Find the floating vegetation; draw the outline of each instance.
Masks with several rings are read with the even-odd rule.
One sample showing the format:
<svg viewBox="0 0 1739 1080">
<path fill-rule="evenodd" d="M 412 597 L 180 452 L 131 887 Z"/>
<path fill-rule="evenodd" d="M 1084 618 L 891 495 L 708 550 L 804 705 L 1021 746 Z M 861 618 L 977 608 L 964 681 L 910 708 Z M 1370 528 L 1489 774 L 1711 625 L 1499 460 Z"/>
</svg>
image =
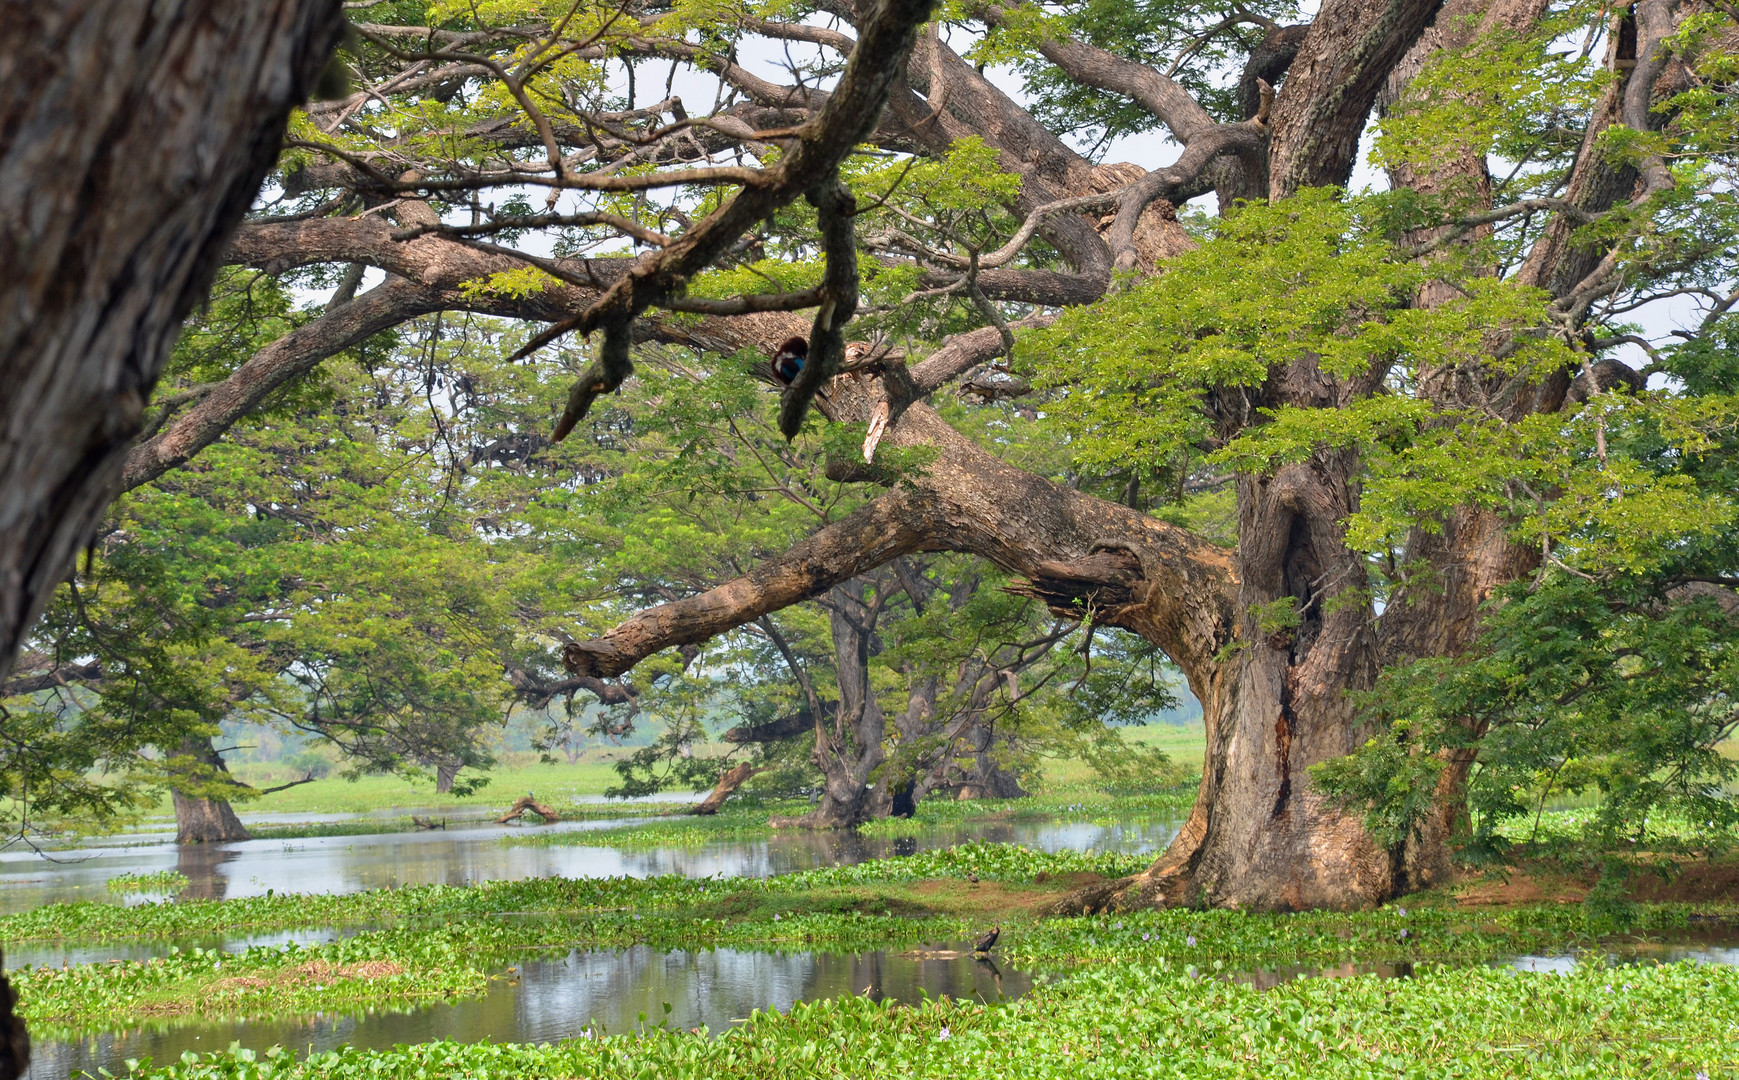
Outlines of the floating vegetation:
<svg viewBox="0 0 1739 1080">
<path fill-rule="evenodd" d="M 950 1078 L 967 1076 L 1244 1078 L 1493 1077 L 1573 1078 L 1718 1076 L 1739 1068 L 1739 968 L 1687 964 L 1611 969 L 1588 964 L 1558 975 L 1487 968 L 1426 968 L 1399 982 L 1371 977 L 1296 980 L 1266 991 L 1201 975 L 1174 961 L 1148 961 L 1087 969 L 1005 1005 L 948 999 L 899 1002 L 852 996 L 798 1004 L 787 1013 L 755 1012 L 749 1024 L 715 1039 L 653 1026 L 636 1033 L 597 1033 L 561 1043 L 534 1045 L 440 1041 L 379 1051 L 344 1048 L 299 1059 L 285 1049 L 189 1054 L 163 1067 L 140 1062 L 131 1075 L 152 1080 L 321 1080 L 361 1076 L 373 1080 L 505 1076 L 528 1080 L 594 1077 L 730 1078 L 837 1075 L 826 1063 L 850 1061 L 850 1074 Z"/>
<path fill-rule="evenodd" d="M 147 873 L 122 873 L 109 878 L 105 887 L 109 892 L 118 894 L 141 893 L 178 892 L 190 885 L 190 879 L 176 871 L 164 870 Z"/>
<path fill-rule="evenodd" d="M 143 961 L 24 969 L 16 974 L 23 1011 L 47 1036 L 72 1037 L 157 1018 L 294 1014 L 396 1005 L 482 993 L 507 964 L 554 949 L 624 948 L 858 952 L 971 939 L 994 920 L 1005 927 L 997 955 L 1023 968 L 1078 972 L 1088 968 L 1171 964 L 1213 975 L 1283 965 L 1478 963 L 1543 948 L 1561 951 L 1591 948 L 1611 934 L 1652 935 L 1739 918 L 1733 905 L 1637 905 L 1626 910 L 1623 924 L 1580 905 L 1549 904 L 1473 911 L 1426 899 L 1373 911 L 1272 914 L 1177 909 L 1066 919 L 1039 919 L 1046 906 L 1075 882 L 1121 876 L 1144 868 L 1149 857 L 1087 852 L 1040 852 L 1016 845 L 973 843 L 918 854 L 770 878 L 541 879 L 465 886 L 421 886 L 336 896 L 288 896 L 138 905 L 60 904 L 0 919 L 4 939 L 182 938 L 293 927 L 374 924 L 374 928 L 316 945 L 256 946 L 234 954 L 196 949 Z"/>
</svg>

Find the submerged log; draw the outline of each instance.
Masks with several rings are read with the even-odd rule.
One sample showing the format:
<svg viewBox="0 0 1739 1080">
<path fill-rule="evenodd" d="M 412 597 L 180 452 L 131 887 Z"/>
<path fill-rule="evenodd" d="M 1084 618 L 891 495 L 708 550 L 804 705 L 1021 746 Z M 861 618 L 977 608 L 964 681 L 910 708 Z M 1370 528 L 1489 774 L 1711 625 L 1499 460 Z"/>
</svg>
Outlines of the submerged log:
<svg viewBox="0 0 1739 1080">
<path fill-rule="evenodd" d="M 497 823 L 504 824 L 519 820 L 528 810 L 542 818 L 544 823 L 554 823 L 560 820 L 559 815 L 547 805 L 537 802 L 533 794 L 529 793 L 516 801 L 506 813 L 497 819 Z"/>
<path fill-rule="evenodd" d="M 411 819 L 415 827 L 420 830 L 446 830 L 448 820 L 444 817 L 437 822 L 432 818 L 423 818 L 416 815 L 411 815 Z"/>
</svg>

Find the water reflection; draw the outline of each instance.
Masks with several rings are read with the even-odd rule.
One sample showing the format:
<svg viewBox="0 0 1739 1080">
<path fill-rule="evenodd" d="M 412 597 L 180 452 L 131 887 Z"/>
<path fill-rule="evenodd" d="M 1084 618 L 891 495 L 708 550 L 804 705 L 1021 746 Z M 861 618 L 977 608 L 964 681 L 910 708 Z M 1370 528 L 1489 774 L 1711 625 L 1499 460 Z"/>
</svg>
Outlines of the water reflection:
<svg viewBox="0 0 1739 1080">
<path fill-rule="evenodd" d="M 191 880 L 186 896 L 237 898 L 276 893 L 343 893 L 410 884 L 461 884 L 540 877 L 681 876 L 767 876 L 827 865 L 842 865 L 980 839 L 1021 843 L 1042 850 L 1158 851 L 1175 833 L 1174 824 L 983 823 L 934 829 L 917 836 L 882 838 L 846 833 L 789 832 L 758 840 L 726 840 L 695 847 L 633 849 L 556 844 L 547 846 L 510 843 L 514 829 L 491 824 L 433 832 L 406 832 L 176 847 L 173 843 L 124 847 L 96 847 L 56 855 L 62 861 L 48 862 L 28 853 L 0 853 L 0 912 L 15 912 L 58 901 L 93 900 L 136 903 L 149 898 L 109 894 L 104 885 L 115 874 L 178 870 Z M 537 831 L 541 836 L 624 824 L 617 821 L 566 823 Z"/>
<path fill-rule="evenodd" d="M 1519 972 L 1566 974 L 1590 964 L 1621 968 L 1627 966 L 1687 962 L 1728 966 L 1739 965 L 1739 932 L 1727 928 L 1677 931 L 1644 939 L 1620 939 L 1589 946 L 1578 951 L 1514 955 L 1490 962 L 1490 966 Z M 1336 965 L 1278 965 L 1273 967 L 1200 973 L 1227 979 L 1260 990 L 1272 989 L 1299 978 L 1348 978 L 1367 975 L 1383 978 L 1412 978 L 1415 974 L 1414 962 L 1402 961 L 1387 963 L 1344 963 Z"/>
<path fill-rule="evenodd" d="M 675 1029 L 703 1029 L 715 1035 L 747 1020 L 756 1009 L 788 1010 L 795 1002 L 859 993 L 916 1002 L 922 994 L 993 1001 L 1024 995 L 1035 983 L 1030 975 L 966 956 L 944 958 L 884 952 L 776 954 L 727 949 L 664 952 L 641 945 L 627 950 L 576 950 L 563 957 L 524 964 L 480 998 L 408 1011 L 159 1027 L 101 1034 L 78 1043 L 39 1042 L 33 1049 L 29 1080 L 64 1080 L 71 1072 L 123 1071 L 125 1059 L 149 1057 L 162 1064 L 187 1051 L 221 1050 L 234 1041 L 258 1051 L 279 1044 L 302 1053 L 347 1045 L 378 1049 L 433 1040 L 539 1042 L 577 1037 L 585 1030 L 617 1034 L 660 1023 Z"/>
</svg>

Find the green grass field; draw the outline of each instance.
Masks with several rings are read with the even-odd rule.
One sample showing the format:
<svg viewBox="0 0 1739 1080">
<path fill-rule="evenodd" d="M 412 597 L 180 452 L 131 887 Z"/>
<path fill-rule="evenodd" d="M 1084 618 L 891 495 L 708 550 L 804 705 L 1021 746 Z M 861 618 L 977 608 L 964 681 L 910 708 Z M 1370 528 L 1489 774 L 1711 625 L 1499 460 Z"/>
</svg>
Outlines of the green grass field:
<svg viewBox="0 0 1739 1080">
<path fill-rule="evenodd" d="M 336 775 L 278 792 L 238 806 L 239 812 L 292 814 L 359 813 L 412 808 L 451 809 L 475 815 L 507 806 L 527 791 L 559 808 L 578 797 L 599 796 L 620 780 L 612 764 L 633 751 L 625 748 L 591 748 L 574 765 L 562 760 L 552 764 L 540 763 L 534 753 L 507 753 L 489 775 L 489 784 L 466 796 L 437 795 L 432 778 L 414 780 L 396 776 L 367 776 L 352 781 Z M 1123 737 L 1131 743 L 1161 749 L 1191 772 L 1199 772 L 1203 754 L 1203 728 L 1199 722 L 1187 725 L 1153 725 L 1120 729 Z M 1079 761 L 1048 761 L 1042 787 L 1050 791 L 1092 786 L 1095 779 L 1090 769 Z M 262 788 L 296 779 L 295 772 L 282 764 L 238 764 L 231 770 L 242 781 Z M 172 807 L 166 797 L 155 812 L 158 819 L 172 816 Z"/>
</svg>

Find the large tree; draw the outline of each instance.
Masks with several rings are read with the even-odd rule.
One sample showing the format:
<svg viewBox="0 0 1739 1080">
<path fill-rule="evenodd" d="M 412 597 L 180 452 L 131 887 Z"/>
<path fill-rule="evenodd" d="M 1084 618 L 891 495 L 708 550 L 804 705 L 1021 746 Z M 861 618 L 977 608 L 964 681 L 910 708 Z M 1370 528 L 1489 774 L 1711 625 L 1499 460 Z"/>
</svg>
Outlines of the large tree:
<svg viewBox="0 0 1739 1080">
<path fill-rule="evenodd" d="M 1360 816 L 1314 790 L 1307 770 L 1365 741 L 1355 700 L 1385 666 L 1466 649 L 1493 590 L 1533 570 L 1601 499 L 1568 500 L 1556 522 L 1513 511 L 1527 478 L 1488 465 L 1549 425 L 1536 421 L 1640 376 L 1603 352 L 1616 342 L 1592 330 L 1597 300 L 1615 314 L 1677 284 L 1637 253 L 1662 217 L 1687 212 L 1666 162 L 1663 101 L 1692 86 L 1699 42 L 1674 37 L 1693 8 L 1645 4 L 1611 22 L 1603 76 L 1586 77 L 1576 140 L 1546 130 L 1527 151 L 1552 165 L 1498 198 L 1485 158 L 1499 132 L 1474 130 L 1423 152 L 1394 151 L 1391 183 L 1412 196 L 1361 240 L 1350 218 L 1312 224 L 1326 204 L 1307 189 L 1346 183 L 1371 108 L 1442 115 L 1471 97 L 1510 104 L 1527 92 L 1489 80 L 1456 86 L 1490 56 L 1528 57 L 1519 76 L 1538 94 L 1552 31 L 1544 5 L 1327 4 L 1304 31 L 1273 27 L 1246 63 L 1246 117 L 1216 120 L 1155 69 L 1072 39 L 1022 9 L 989 12 L 992 25 L 1023 32 L 1059 71 L 1148 107 L 1186 148 L 1178 164 L 1140 178 L 1095 205 L 1115 212 L 1103 235 L 1065 228 L 1054 206 L 1049 238 L 1076 270 L 1067 283 L 1096 299 L 1112 266 L 1141 266 L 1140 215 L 1206 191 L 1273 202 L 1277 213 L 1236 217 L 1199 260 L 1176 259 L 1165 277 L 1067 320 L 1043 360 L 1077 395 L 1063 403 L 1082 429 L 1162 475 L 1169 456 L 1206 447 L 1237 468 L 1238 550 L 1228 554 L 1168 524 L 1009 467 L 952 431 L 919 399 L 959 372 L 960 341 L 905 374 L 892 363 L 835 386 L 826 406 L 833 420 L 888 424 L 882 445 L 931 448 L 938 456 L 925 474 L 710 595 L 645 611 L 602 638 L 568 649 L 572 670 L 609 676 L 658 648 L 695 641 L 915 550 L 970 550 L 1031 578 L 1035 592 L 1155 640 L 1184 671 L 1208 719 L 1208 752 L 1198 804 L 1167 854 L 1113 899 L 1285 908 L 1366 904 L 1441 878 L 1469 756 L 1440 773 L 1435 814 L 1385 845 L 1366 832 Z M 1073 191 L 1092 186 L 1090 168 L 932 38 L 921 42 L 910 82 L 944 103 L 933 126 L 950 136 L 982 133 L 1023 176 L 1023 207 L 1036 219 L 1074 168 Z M 1478 457 L 1490 473 L 1415 497 L 1373 566 L 1370 536 L 1349 536 L 1377 458 L 1407 441 Z M 965 289 L 995 256 L 955 257 Z M 1545 500 L 1576 487 L 1564 476 L 1537 476 Z M 1482 245 L 1488 226 L 1527 217 L 1530 224 Z M 1271 105 L 1261 77 L 1274 78 L 1291 63 Z M 1640 489 L 1631 508 L 1645 520 L 1654 506 Z M 919 257 L 944 266 L 952 253 L 932 248 Z M 1436 76 L 1428 82 L 1410 99 L 1413 72 Z"/>
<path fill-rule="evenodd" d="M 566 437 L 630 373 L 633 342 L 658 339 L 723 365 L 744 349 L 766 358 L 791 334 L 809 336 L 809 364 L 784 396 L 781 428 L 795 436 L 812 402 L 834 427 L 833 472 L 886 492 L 721 587 L 653 608 L 565 654 L 575 679 L 612 679 L 663 648 L 697 644 L 925 550 L 979 554 L 1070 618 L 1129 629 L 1163 649 L 1202 701 L 1210 742 L 1197 806 L 1170 851 L 1118 899 L 1285 908 L 1368 904 L 1441 876 L 1471 756 L 1447 751 L 1428 814 L 1395 839 L 1368 833 L 1359 810 L 1325 798 L 1308 770 L 1366 741 L 1357 696 L 1388 666 L 1465 652 L 1494 591 L 1547 565 L 1593 574 L 1578 561 L 1615 533 L 1632 546 L 1710 524 L 1651 477 L 1613 477 L 1601 417 L 1628 407 L 1687 447 L 1700 429 L 1613 355 L 1637 335 L 1624 316 L 1665 293 L 1710 297 L 1709 311 L 1679 328 L 1694 339 L 1719 331 L 1730 301 L 1728 198 L 1701 177 L 1726 162 L 1731 13 L 1655 0 L 1614 16 L 1538 0 L 1328 0 L 1308 25 L 1284 26 L 1284 6 L 987 4 L 948 10 L 976 44 L 962 57 L 923 4 L 831 2 L 706 16 L 654 5 L 514 13 L 511 22 L 407 2 L 374 6 L 356 53 L 357 95 L 310 110 L 277 174 L 280 198 L 237 233 L 228 261 L 337 290 L 328 306 L 195 395 L 166 400 L 124 471 L 138 485 L 186 462 L 272 392 L 381 330 L 433 311 L 477 311 L 552 323 L 532 347 L 587 333 L 592 350 L 554 434 Z M 1081 461 L 1056 479 L 1021 468 L 1019 431 L 964 434 L 926 400 L 957 380 L 999 394 L 1015 381 L 984 366 L 1015 351 Z M 1211 542 L 1150 503 L 1221 484 L 1236 498 L 1235 548 Z M 1170 167 L 1097 164 L 1063 135 L 1165 133 L 1183 149 Z M 1374 110 L 1388 193 L 1340 199 Z M 724 89 L 710 116 L 668 91 L 679 65 L 711 73 Z M 799 60 L 781 84 L 741 61 L 753 38 L 788 44 Z M 1033 105 L 1023 108 L 980 65 L 1005 61 L 1027 73 Z M 848 351 L 842 324 L 853 314 L 878 341 Z M 1223 215 L 1212 227 L 1177 209 L 1207 196 Z M 670 66 L 662 98 L 629 87 Z"/>
<path fill-rule="evenodd" d="M 45 5 L 19 0 L 0 9 L 0 264 L 7 268 L 0 294 L 0 555 L 0 679 L 5 679 L 20 641 L 118 489 L 120 466 L 141 426 L 144 408 L 184 316 L 201 299 L 233 228 L 248 209 L 277 153 L 289 110 L 305 99 L 340 35 L 340 0 L 294 0 L 240 5 L 204 0 L 99 0 Z"/>
</svg>

